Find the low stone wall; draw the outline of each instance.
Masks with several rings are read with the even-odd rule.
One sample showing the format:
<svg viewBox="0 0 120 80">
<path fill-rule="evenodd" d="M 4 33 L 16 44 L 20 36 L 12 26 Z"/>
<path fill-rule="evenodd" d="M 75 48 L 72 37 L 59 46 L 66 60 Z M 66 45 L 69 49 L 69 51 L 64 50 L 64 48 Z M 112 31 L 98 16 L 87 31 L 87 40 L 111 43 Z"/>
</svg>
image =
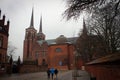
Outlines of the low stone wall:
<svg viewBox="0 0 120 80">
<path fill-rule="evenodd" d="M 47 70 L 47 66 L 43 66 L 33 65 L 21 65 L 20 70 L 19 72 L 22 73 L 27 73 L 36 72 L 43 71 Z"/>
</svg>

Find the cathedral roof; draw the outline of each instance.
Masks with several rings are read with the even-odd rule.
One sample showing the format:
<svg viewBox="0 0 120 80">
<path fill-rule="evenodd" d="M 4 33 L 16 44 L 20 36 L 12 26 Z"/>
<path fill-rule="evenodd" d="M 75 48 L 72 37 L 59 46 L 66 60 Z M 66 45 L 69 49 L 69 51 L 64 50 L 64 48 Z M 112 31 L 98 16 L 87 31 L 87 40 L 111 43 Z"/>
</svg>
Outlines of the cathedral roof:
<svg viewBox="0 0 120 80">
<path fill-rule="evenodd" d="M 47 42 L 48 45 L 54 44 L 58 44 L 56 43 L 56 39 L 49 39 L 47 40 L 42 40 L 36 41 L 40 44 L 39 45 L 43 44 L 43 42 Z M 72 38 L 67 38 L 67 42 L 65 42 L 71 44 L 75 44 L 75 43 L 78 37 L 70 37 Z"/>
<path fill-rule="evenodd" d="M 73 37 L 69 38 L 65 38 L 67 39 L 67 42 L 64 43 L 75 44 L 76 41 L 78 37 Z M 56 39 L 50 39 L 45 41 L 49 44 L 48 45 L 54 44 L 58 44 L 56 42 Z"/>
<path fill-rule="evenodd" d="M 77 37 L 70 37 L 72 38 L 67 38 L 68 42 L 72 42 L 70 43 L 75 44 L 76 40 L 79 38 Z"/>
<path fill-rule="evenodd" d="M 56 44 L 55 39 L 50 39 L 48 40 L 45 41 L 49 44 L 48 45 L 52 44 Z"/>
<path fill-rule="evenodd" d="M 36 42 L 40 43 L 38 44 L 41 45 L 47 41 L 45 40 L 40 40 Z"/>
<path fill-rule="evenodd" d="M 58 44 L 62 43 L 66 43 L 67 42 L 67 38 L 63 35 L 61 35 L 57 38 L 56 38 L 55 42 Z"/>
<path fill-rule="evenodd" d="M 40 44 L 38 45 L 44 44 L 42 43 L 47 42 L 48 45 L 57 44 L 67 43 L 70 44 L 75 44 L 76 41 L 78 37 L 74 37 L 68 38 L 63 35 L 61 35 L 55 39 L 41 40 L 36 41 Z M 40 26 L 40 29 L 38 35 L 44 35 L 42 32 L 42 26 Z M 41 20 L 40 21 L 42 21 L 42 17 Z M 43 22 L 39 22 L 41 23 Z"/>
</svg>

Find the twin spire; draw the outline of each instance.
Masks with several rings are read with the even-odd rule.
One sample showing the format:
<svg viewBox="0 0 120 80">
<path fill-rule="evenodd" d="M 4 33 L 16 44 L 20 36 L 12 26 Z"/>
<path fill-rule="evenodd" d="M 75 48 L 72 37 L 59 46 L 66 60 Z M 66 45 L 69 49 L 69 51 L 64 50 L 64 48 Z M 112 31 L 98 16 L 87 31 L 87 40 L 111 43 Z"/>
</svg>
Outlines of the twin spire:
<svg viewBox="0 0 120 80">
<path fill-rule="evenodd" d="M 31 17 L 30 28 L 34 28 L 34 17 L 33 10 L 32 8 L 32 13 Z"/>
<path fill-rule="evenodd" d="M 34 9 L 32 7 L 32 13 L 31 17 L 30 26 L 29 28 L 34 28 Z M 40 22 L 39 33 L 42 33 L 42 16 L 41 14 Z"/>
<path fill-rule="evenodd" d="M 84 18 L 83 19 L 83 33 L 86 34 L 87 34 L 87 30 Z"/>
<path fill-rule="evenodd" d="M 41 14 L 40 24 L 39 33 L 42 33 L 42 16 Z"/>
</svg>

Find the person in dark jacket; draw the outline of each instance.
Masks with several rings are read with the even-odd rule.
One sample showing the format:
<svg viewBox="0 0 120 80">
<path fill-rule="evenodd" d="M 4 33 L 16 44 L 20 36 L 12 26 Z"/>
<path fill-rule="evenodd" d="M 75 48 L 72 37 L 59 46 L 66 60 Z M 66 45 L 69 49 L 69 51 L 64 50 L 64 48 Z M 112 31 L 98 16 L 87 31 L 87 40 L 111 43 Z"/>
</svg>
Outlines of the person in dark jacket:
<svg viewBox="0 0 120 80">
<path fill-rule="evenodd" d="M 50 80 L 50 69 L 48 68 L 47 72 L 48 80 Z"/>
<path fill-rule="evenodd" d="M 57 79 L 58 70 L 56 69 L 55 69 L 55 74 Z"/>
</svg>

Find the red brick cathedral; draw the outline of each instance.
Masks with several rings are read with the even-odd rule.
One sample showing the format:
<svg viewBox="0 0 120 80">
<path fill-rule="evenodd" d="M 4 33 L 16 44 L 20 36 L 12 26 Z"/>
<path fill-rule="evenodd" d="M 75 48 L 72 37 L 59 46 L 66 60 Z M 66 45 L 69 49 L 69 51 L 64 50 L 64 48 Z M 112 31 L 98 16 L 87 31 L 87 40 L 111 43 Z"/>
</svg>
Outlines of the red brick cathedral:
<svg viewBox="0 0 120 80">
<path fill-rule="evenodd" d="M 26 29 L 24 43 L 23 60 L 23 64 L 22 68 L 23 72 L 24 70 L 31 71 L 29 70 L 34 71 L 41 70 L 41 69 L 46 67 L 46 68 L 50 67 L 48 68 L 52 67 L 65 70 L 70 69 L 74 68 L 73 67 L 73 57 L 74 47 L 73 43 L 74 44 L 76 40 L 75 36 L 74 38 L 67 38 L 63 35 L 61 35 L 57 38 L 55 39 L 47 40 L 45 39 L 45 35 L 42 30 L 42 17 L 41 15 L 40 22 L 39 30 L 38 33 L 34 26 L 34 14 L 32 9 L 31 21 L 30 22 L 30 26 Z M 34 67 L 38 67 L 34 69 L 33 69 Z"/>
</svg>

